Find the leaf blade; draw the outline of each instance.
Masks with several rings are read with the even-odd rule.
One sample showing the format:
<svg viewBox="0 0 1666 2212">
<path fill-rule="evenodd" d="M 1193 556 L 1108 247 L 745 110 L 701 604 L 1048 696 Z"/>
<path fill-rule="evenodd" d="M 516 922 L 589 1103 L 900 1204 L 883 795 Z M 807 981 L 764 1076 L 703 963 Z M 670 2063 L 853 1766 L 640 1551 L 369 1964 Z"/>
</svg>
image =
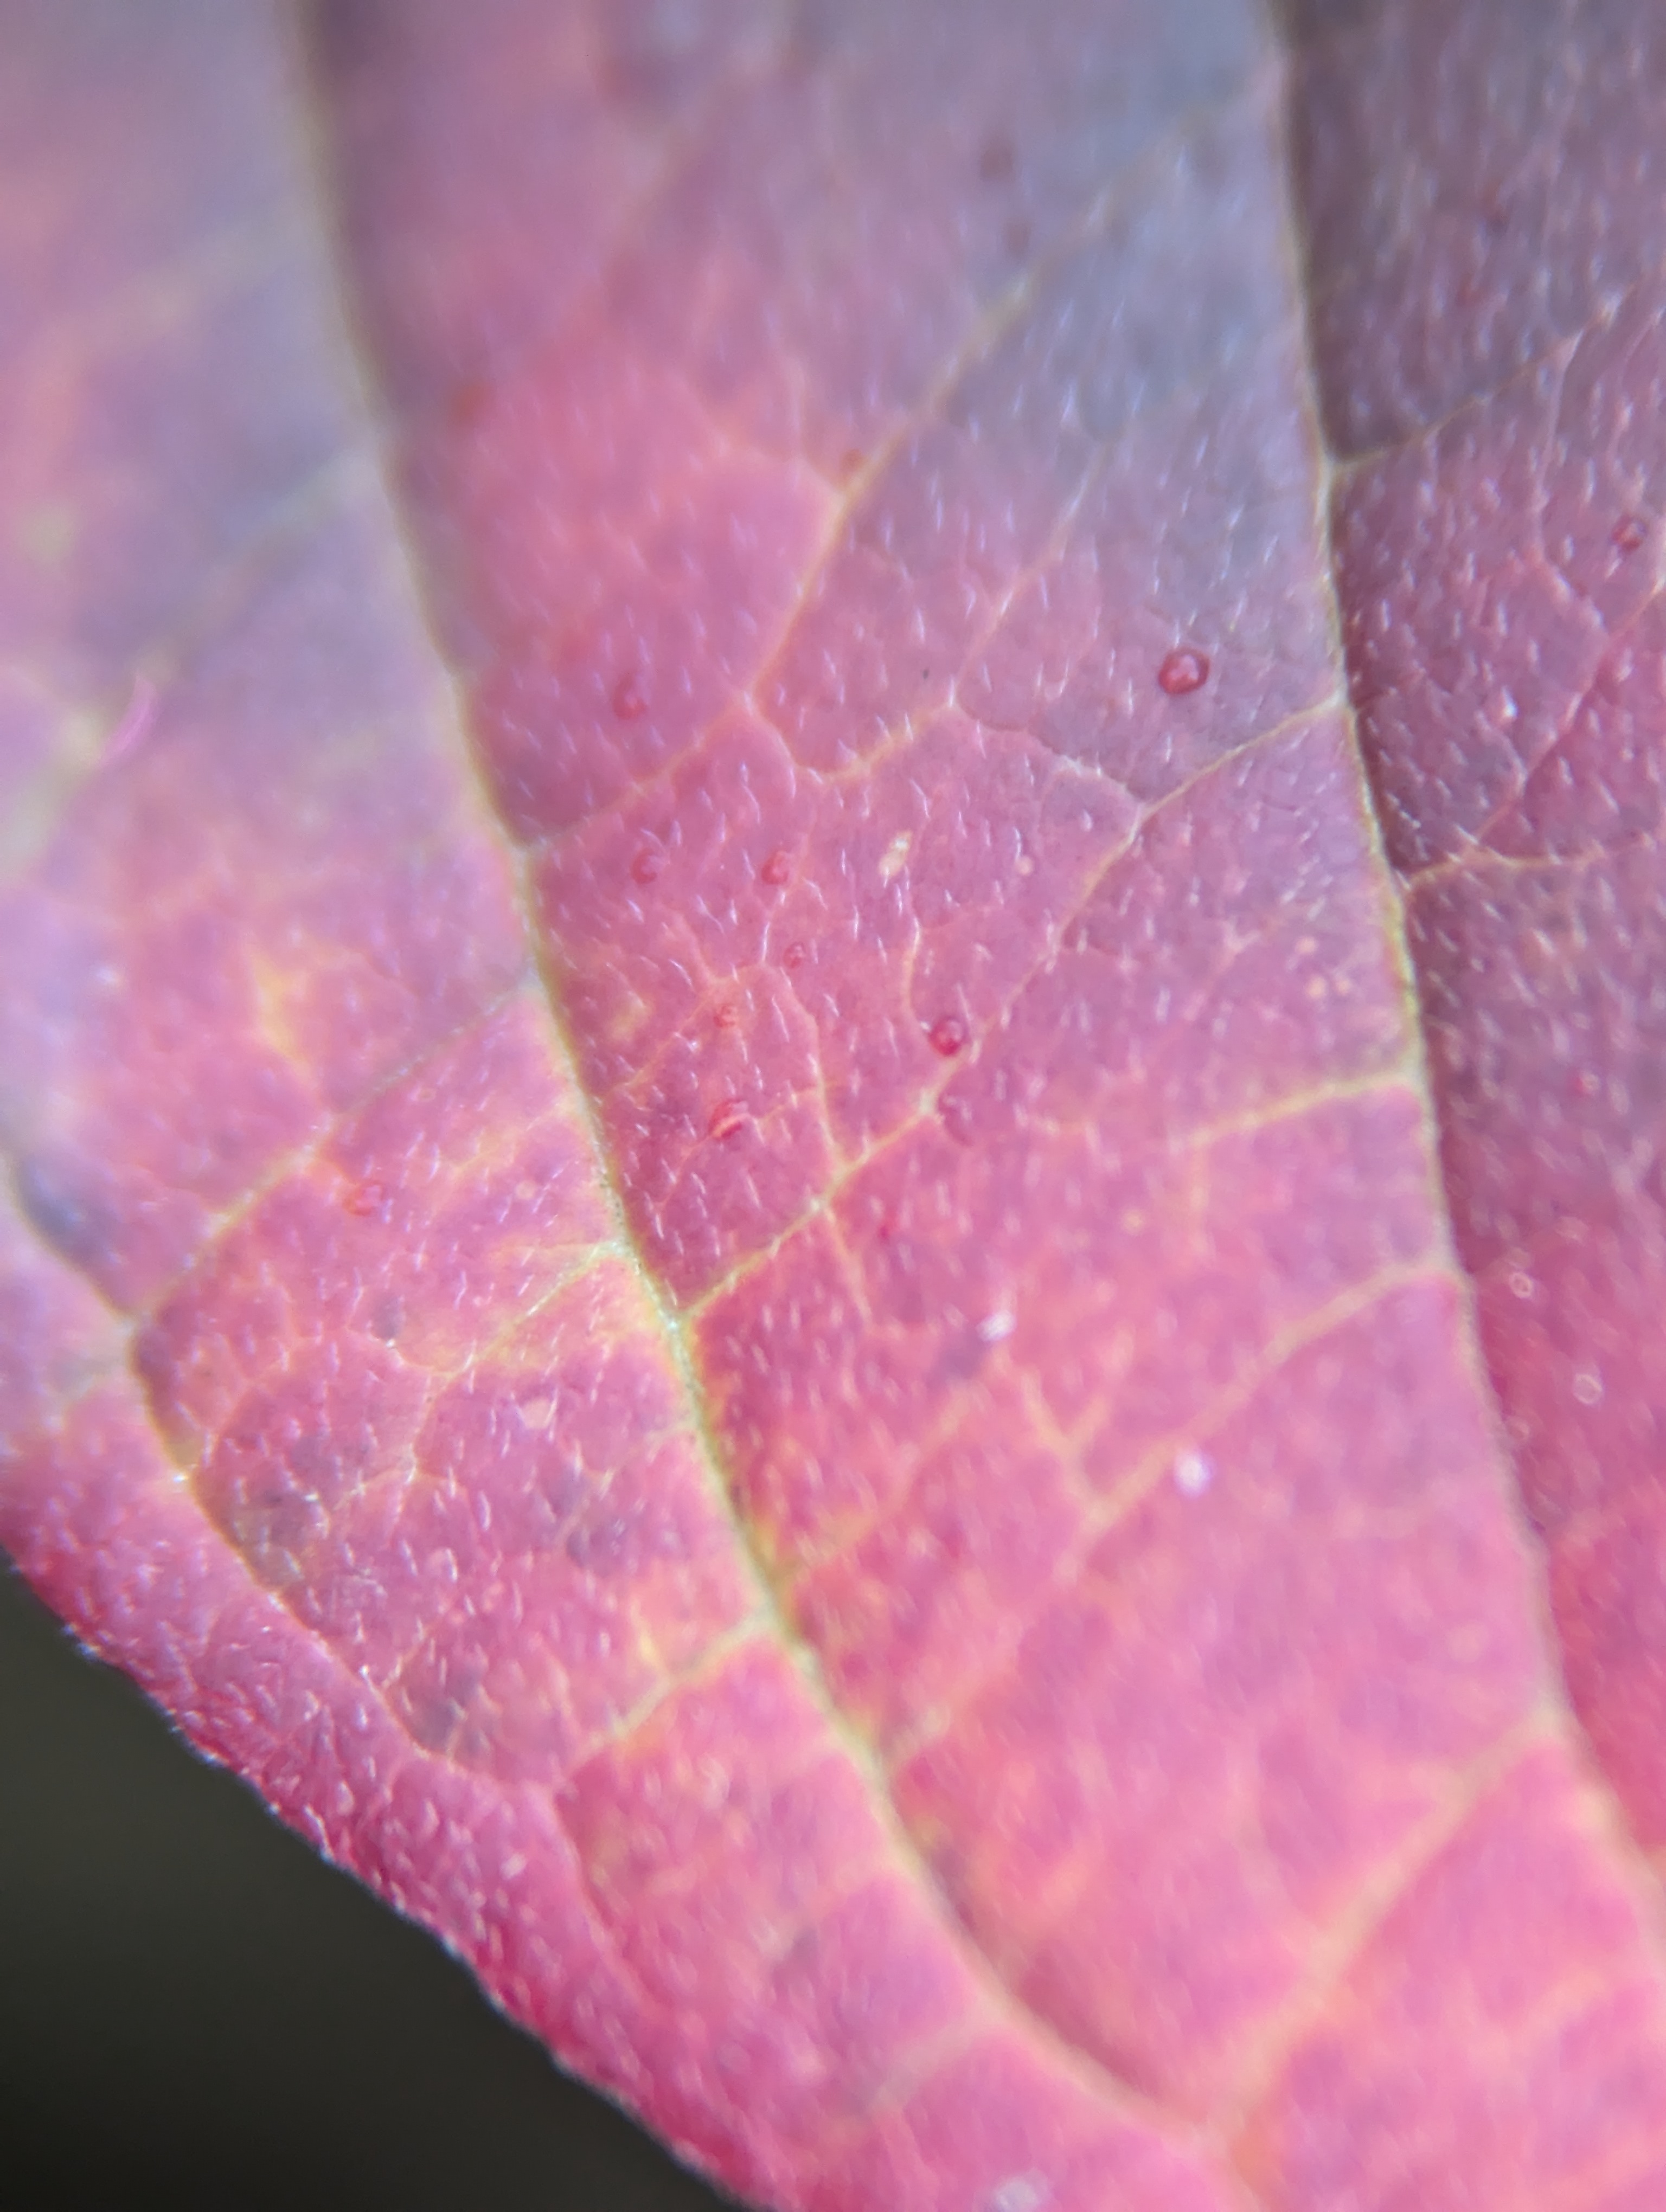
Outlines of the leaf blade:
<svg viewBox="0 0 1666 2212">
<path fill-rule="evenodd" d="M 554 2043 L 739 2185 L 784 2203 L 1050 2201 L 1298 2203 L 1395 2185 L 1367 2118 L 1421 2063 L 1419 1961 L 1451 2008 L 1495 2002 L 1499 2042 L 1456 2048 L 1418 2118 L 1439 2171 L 1504 2186 L 1481 2114 L 1540 2045 L 1547 2006 L 1594 1980 L 1584 2062 L 1532 2094 L 1555 2112 L 1635 2067 L 1627 2155 L 1647 2156 L 1660 2000 L 1632 1897 L 1569 1760 L 1444 1237 L 1391 896 L 1335 691 L 1314 439 L 1276 126 L 1276 62 L 1246 10 L 1212 10 L 1210 40 L 1139 10 L 1020 58 L 964 40 L 973 82 L 1046 123 L 1088 37 L 1167 89 L 1181 123 L 1123 202 L 1089 100 L 1074 142 L 971 129 L 900 173 L 933 211 L 911 290 L 867 288 L 842 237 L 909 266 L 883 218 L 896 134 L 954 50 L 811 51 L 761 12 L 715 51 L 655 48 L 652 21 L 508 9 L 473 76 L 448 10 L 344 11 L 349 222 L 379 313 L 442 633 L 466 676 L 479 754 L 519 863 L 483 818 L 374 480 L 326 478 L 284 593 L 281 557 L 80 801 L 24 895 L 29 1213 L 19 1280 L 72 1403 L 16 1457 L 6 1532 L 44 1584 L 330 1846 L 443 1928 Z M 76 968 L 51 902 L 142 938 L 206 855 L 210 927 L 131 963 L 132 1023 L 53 1029 Z M 1513 1850 L 1525 1894 L 1580 1900 L 1512 1981 L 1509 1922 L 1452 1919 Z M 340 692 L 364 646 L 366 576 L 386 578 L 389 684 L 369 681 L 369 744 L 343 745 Z M 458 222 L 432 192 L 398 234 L 437 115 L 453 136 Z M 527 273 L 538 195 L 565 227 L 552 319 Z M 797 212 L 759 287 L 730 241 L 776 204 Z M 239 681 L 286 702 L 283 759 L 230 709 Z M 76 1281 L 147 1313 L 134 1362 Z M 1545 2126 L 1507 2173 L 1526 2190 L 1562 2154 Z M 575 1061 L 629 1220 L 613 1218 Z M 573 1054 L 525 974 L 533 937 Z M 870 159 L 861 222 L 826 215 Z M 579 607 L 552 668 L 544 609 Z M 1310 2150 L 1351 2113 L 1340 2167 Z"/>
</svg>

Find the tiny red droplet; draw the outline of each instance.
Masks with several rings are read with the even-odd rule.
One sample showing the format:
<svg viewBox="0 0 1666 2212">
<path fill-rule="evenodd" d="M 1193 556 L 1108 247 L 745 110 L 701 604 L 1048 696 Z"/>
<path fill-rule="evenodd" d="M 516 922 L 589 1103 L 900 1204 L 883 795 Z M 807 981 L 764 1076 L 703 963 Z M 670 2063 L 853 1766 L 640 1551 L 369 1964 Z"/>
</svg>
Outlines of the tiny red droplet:
<svg viewBox="0 0 1666 2212">
<path fill-rule="evenodd" d="M 944 1057 L 953 1057 L 962 1050 L 967 1042 L 968 1032 L 964 1021 L 954 1014 L 945 1014 L 934 1022 L 928 1032 L 928 1039 L 933 1049 Z"/>
<path fill-rule="evenodd" d="M 366 1181 L 355 1185 L 348 1193 L 344 1201 L 345 1211 L 358 1218 L 380 1216 L 386 1205 L 387 1194 L 384 1186 L 378 1182 Z"/>
<path fill-rule="evenodd" d="M 801 967 L 808 957 L 808 948 L 802 941 L 794 941 L 787 945 L 782 955 L 782 963 L 789 971 Z"/>
<path fill-rule="evenodd" d="M 1191 647 L 1179 647 L 1170 652 L 1160 665 L 1158 673 L 1158 686 L 1168 696 L 1183 696 L 1201 689 L 1207 681 L 1210 672 L 1210 663 L 1207 655 Z"/>
<path fill-rule="evenodd" d="M 714 1110 L 708 1123 L 708 1133 L 712 1139 L 721 1141 L 733 1137 L 746 1126 L 750 1117 L 745 1106 L 740 1101 L 731 1099 L 722 1103 Z"/>
<path fill-rule="evenodd" d="M 1611 543 L 1623 555 L 1628 555 L 1640 549 L 1646 540 L 1649 530 L 1643 519 L 1633 514 L 1626 514 L 1615 525 L 1611 534 Z"/>
<path fill-rule="evenodd" d="M 714 1023 L 715 1027 L 723 1030 L 732 1030 L 738 1025 L 739 1018 L 739 1010 L 732 1002 L 724 1002 L 718 1005 L 714 1012 Z"/>
<path fill-rule="evenodd" d="M 769 855 L 763 864 L 760 872 L 762 880 L 768 885 L 778 887 L 784 884 L 789 880 L 792 872 L 792 860 L 788 853 L 783 849 L 778 849 Z"/>
<path fill-rule="evenodd" d="M 663 853 L 655 847 L 644 846 L 638 848 L 630 864 L 630 874 L 638 884 L 647 885 L 656 880 L 662 872 L 665 863 Z"/>
<path fill-rule="evenodd" d="M 635 673 L 628 672 L 618 678 L 611 695 L 611 706 L 616 717 L 622 721 L 631 722 L 641 719 L 647 712 L 647 702 L 640 689 Z"/>
</svg>

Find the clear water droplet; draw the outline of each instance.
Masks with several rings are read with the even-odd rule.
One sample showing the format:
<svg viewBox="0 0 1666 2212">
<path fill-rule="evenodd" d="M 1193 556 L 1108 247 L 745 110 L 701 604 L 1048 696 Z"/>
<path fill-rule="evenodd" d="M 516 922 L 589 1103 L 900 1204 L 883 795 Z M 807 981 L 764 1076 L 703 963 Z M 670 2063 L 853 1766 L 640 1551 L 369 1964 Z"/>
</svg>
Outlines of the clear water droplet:
<svg viewBox="0 0 1666 2212">
<path fill-rule="evenodd" d="M 1171 697 L 1183 696 L 1201 688 L 1207 680 L 1210 672 L 1210 662 L 1207 654 L 1191 646 L 1182 646 L 1172 650 L 1165 656 L 1158 671 L 1158 684 L 1164 693 Z"/>
</svg>

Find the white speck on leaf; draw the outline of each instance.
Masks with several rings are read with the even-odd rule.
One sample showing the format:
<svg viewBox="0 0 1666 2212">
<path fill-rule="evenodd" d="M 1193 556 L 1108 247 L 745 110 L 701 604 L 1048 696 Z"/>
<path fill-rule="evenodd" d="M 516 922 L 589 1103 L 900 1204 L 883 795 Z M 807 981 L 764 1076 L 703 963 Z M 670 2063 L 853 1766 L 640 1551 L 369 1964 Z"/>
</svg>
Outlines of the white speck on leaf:
<svg viewBox="0 0 1666 2212">
<path fill-rule="evenodd" d="M 879 864 L 879 873 L 883 883 L 889 884 L 903 868 L 908 858 L 912 842 L 911 834 L 903 831 L 893 838 L 882 856 Z"/>
<path fill-rule="evenodd" d="M 1032 2171 L 1011 2177 L 1000 2185 L 987 2200 L 987 2212 L 1040 2212 L 1051 2197 L 1051 2191 L 1044 2177 Z"/>
<path fill-rule="evenodd" d="M 1174 1463 L 1173 1476 L 1177 1487 L 1187 1497 L 1199 1497 L 1208 1488 L 1214 1477 L 1214 1467 L 1206 1455 L 1195 1449 L 1188 1449 L 1178 1454 Z"/>
</svg>

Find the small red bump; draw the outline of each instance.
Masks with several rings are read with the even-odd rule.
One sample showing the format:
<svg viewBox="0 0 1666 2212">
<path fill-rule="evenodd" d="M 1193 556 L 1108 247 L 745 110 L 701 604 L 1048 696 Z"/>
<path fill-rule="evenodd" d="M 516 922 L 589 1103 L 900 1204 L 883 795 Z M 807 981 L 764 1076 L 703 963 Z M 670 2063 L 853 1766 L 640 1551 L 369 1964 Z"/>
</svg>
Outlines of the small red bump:
<svg viewBox="0 0 1666 2212">
<path fill-rule="evenodd" d="M 647 885 L 655 881 L 663 871 L 666 857 L 658 848 L 645 845 L 638 848 L 630 864 L 630 874 L 637 884 Z"/>
<path fill-rule="evenodd" d="M 979 156 L 978 174 L 982 181 L 992 184 L 1009 182 L 1012 178 L 1016 168 L 1016 155 L 1012 142 L 1003 135 L 998 134 L 990 137 L 982 147 Z"/>
<path fill-rule="evenodd" d="M 461 432 L 471 431 L 484 416 L 492 398 L 491 385 L 484 377 L 469 377 L 454 386 L 447 403 L 447 414 L 452 428 Z"/>
<path fill-rule="evenodd" d="M 1627 514 L 1621 516 L 1611 532 L 1611 543 L 1621 555 L 1628 555 L 1640 549 L 1646 540 L 1649 528 L 1643 519 L 1633 514 Z"/>
<path fill-rule="evenodd" d="M 744 1103 L 739 1100 L 730 1099 L 721 1103 L 713 1112 L 708 1122 L 708 1134 L 714 1139 L 721 1141 L 732 1138 L 746 1127 L 750 1117 Z"/>
<path fill-rule="evenodd" d="M 808 948 L 803 942 L 795 940 L 786 946 L 782 955 L 782 964 L 789 970 L 794 970 L 802 966 L 808 957 Z"/>
<path fill-rule="evenodd" d="M 714 1027 L 722 1030 L 733 1030 L 739 1024 L 739 1016 L 738 1008 L 732 1002 L 722 1002 L 716 1006 L 713 1017 Z"/>
<path fill-rule="evenodd" d="M 939 1117 L 945 1133 L 955 1142 L 969 1147 L 973 1144 L 973 1127 L 971 1109 L 967 1101 L 951 1090 L 939 1098 L 938 1108 Z"/>
<path fill-rule="evenodd" d="M 647 702 L 639 687 L 635 675 L 631 672 L 620 676 L 613 689 L 611 703 L 615 715 L 620 721 L 631 722 L 640 720 L 647 712 Z"/>
<path fill-rule="evenodd" d="M 760 872 L 762 880 L 768 885 L 777 887 L 783 885 L 789 880 L 792 873 L 792 861 L 790 854 L 785 849 L 777 849 L 770 854 L 763 864 Z"/>
<path fill-rule="evenodd" d="M 1158 673 L 1158 685 L 1164 694 L 1172 697 L 1185 696 L 1202 688 L 1211 672 L 1208 656 L 1194 647 L 1183 645 L 1170 652 L 1160 665 Z"/>
<path fill-rule="evenodd" d="M 945 1014 L 932 1025 L 928 1032 L 928 1041 L 937 1053 L 946 1058 L 956 1056 L 967 1043 L 968 1031 L 964 1021 L 954 1014 Z"/>
<path fill-rule="evenodd" d="M 343 1200 L 345 1211 L 356 1218 L 374 1218 L 381 1216 L 386 1204 L 387 1194 L 385 1187 L 377 1181 L 367 1180 L 354 1186 Z"/>
</svg>

